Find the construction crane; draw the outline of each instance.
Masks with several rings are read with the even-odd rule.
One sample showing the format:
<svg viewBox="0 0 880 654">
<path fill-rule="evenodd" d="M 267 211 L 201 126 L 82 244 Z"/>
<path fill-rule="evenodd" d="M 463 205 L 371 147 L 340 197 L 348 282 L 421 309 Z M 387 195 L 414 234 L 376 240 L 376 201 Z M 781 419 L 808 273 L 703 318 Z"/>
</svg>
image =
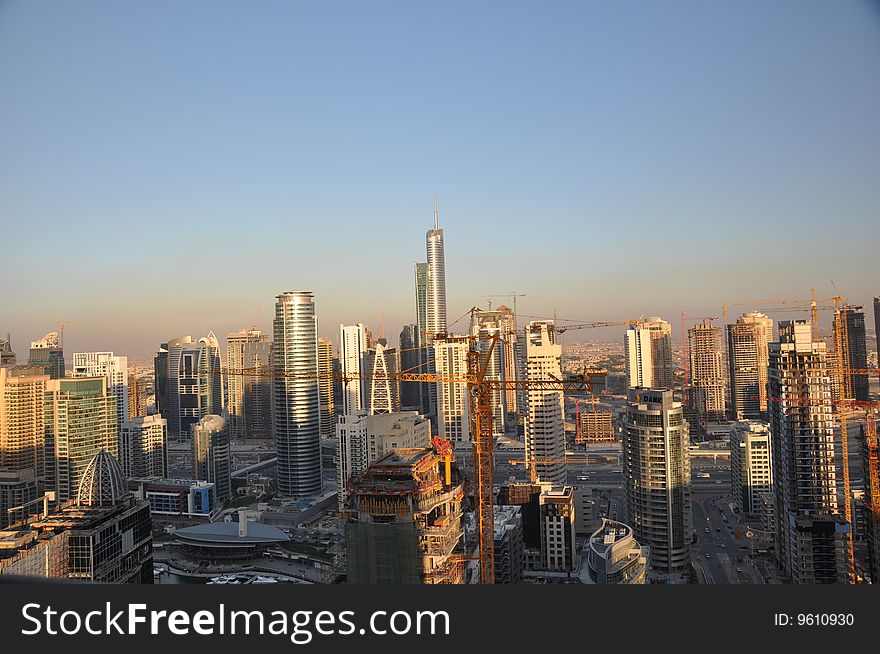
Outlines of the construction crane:
<svg viewBox="0 0 880 654">
<path fill-rule="evenodd" d="M 574 457 L 560 457 L 556 458 L 544 458 L 538 459 L 532 458 L 528 461 L 519 459 L 511 459 L 506 462 L 510 465 L 529 465 L 529 470 L 530 482 L 533 484 L 537 482 L 537 478 L 536 465 L 566 464 L 570 461 L 578 460 Z"/>
<path fill-rule="evenodd" d="M 866 419 L 865 438 L 868 485 L 867 508 L 872 516 L 872 521 L 876 524 L 880 519 L 880 464 L 878 464 L 878 442 L 876 424 L 876 407 L 866 411 Z"/>
<path fill-rule="evenodd" d="M 512 299 L 514 315 L 516 315 L 516 299 L 520 297 L 525 297 L 525 294 L 518 294 L 514 292 L 506 294 L 494 294 L 481 296 L 487 301 L 488 310 L 491 311 L 492 309 L 492 298 L 507 298 Z"/>
<path fill-rule="evenodd" d="M 569 330 L 610 327 L 615 326 L 638 324 L 644 321 L 642 317 L 638 319 L 602 321 L 597 321 L 578 323 L 567 325 L 559 325 L 555 327 L 556 333 L 563 333 Z"/>
<path fill-rule="evenodd" d="M 811 323 L 812 337 L 814 341 L 819 341 L 819 330 L 818 311 L 838 309 L 846 300 L 840 296 L 834 296 L 827 298 L 816 298 L 816 288 L 812 288 L 810 299 L 794 299 L 790 298 L 774 300 L 773 299 L 755 300 L 737 303 L 738 306 L 752 306 L 768 304 L 796 305 L 779 307 L 762 308 L 762 311 L 773 313 L 782 312 L 804 312 L 809 311 L 811 316 Z M 819 307 L 819 305 L 831 302 L 832 306 Z"/>
<path fill-rule="evenodd" d="M 593 379 L 606 376 L 608 371 L 603 368 L 584 369 L 581 373 L 561 379 L 523 380 L 499 380 L 486 377 L 487 366 L 495 347 L 502 340 L 497 333 L 492 335 L 484 352 L 477 350 L 477 337 L 469 336 L 470 347 L 467 356 L 467 373 L 462 375 L 405 372 L 393 373 L 351 373 L 343 374 L 316 370 L 304 372 L 289 373 L 284 371 L 259 368 L 235 369 L 221 368 L 221 374 L 232 375 L 259 376 L 339 381 L 346 385 L 355 379 L 368 380 L 375 378 L 406 383 L 467 383 L 470 410 L 476 511 L 480 551 L 481 583 L 494 584 L 493 463 L 493 449 L 494 445 L 490 399 L 494 392 L 508 390 L 526 391 L 536 389 L 566 392 L 576 391 L 593 393 Z"/>
</svg>

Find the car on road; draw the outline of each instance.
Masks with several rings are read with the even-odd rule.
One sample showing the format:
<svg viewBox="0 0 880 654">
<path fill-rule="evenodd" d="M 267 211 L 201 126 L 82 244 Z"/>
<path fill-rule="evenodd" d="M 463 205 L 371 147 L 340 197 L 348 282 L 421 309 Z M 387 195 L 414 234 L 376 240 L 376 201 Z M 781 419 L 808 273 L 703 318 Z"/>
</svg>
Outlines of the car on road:
<svg viewBox="0 0 880 654">
<path fill-rule="evenodd" d="M 720 534 L 721 529 L 720 527 L 716 527 L 716 532 L 719 532 Z"/>
<path fill-rule="evenodd" d="M 711 558 L 711 554 L 710 553 L 706 553 L 706 558 L 709 559 Z"/>
</svg>

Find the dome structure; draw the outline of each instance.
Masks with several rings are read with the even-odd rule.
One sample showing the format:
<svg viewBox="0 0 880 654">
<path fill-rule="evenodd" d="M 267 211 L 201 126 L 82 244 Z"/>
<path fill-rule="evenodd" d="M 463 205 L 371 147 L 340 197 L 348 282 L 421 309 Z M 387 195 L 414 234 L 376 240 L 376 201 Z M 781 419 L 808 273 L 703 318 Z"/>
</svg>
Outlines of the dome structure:
<svg viewBox="0 0 880 654">
<path fill-rule="evenodd" d="M 109 452 L 101 449 L 93 458 L 84 472 L 78 489 L 77 504 L 81 506 L 112 506 L 130 494 L 118 463 Z"/>
</svg>

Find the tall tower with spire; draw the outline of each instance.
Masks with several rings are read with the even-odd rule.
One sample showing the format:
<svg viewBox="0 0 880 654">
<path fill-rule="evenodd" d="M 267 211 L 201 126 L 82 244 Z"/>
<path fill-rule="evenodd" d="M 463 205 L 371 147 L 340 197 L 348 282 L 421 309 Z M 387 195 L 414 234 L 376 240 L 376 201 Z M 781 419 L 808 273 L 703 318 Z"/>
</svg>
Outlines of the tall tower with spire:
<svg viewBox="0 0 880 654">
<path fill-rule="evenodd" d="M 416 266 L 416 282 L 419 331 L 419 350 L 421 366 L 420 371 L 433 373 L 436 369 L 433 363 L 433 341 L 438 334 L 445 334 L 447 329 L 444 238 L 443 231 L 439 226 L 438 198 L 435 193 L 434 204 L 434 227 L 426 233 L 427 262 Z M 437 385 L 431 383 L 422 385 L 422 408 L 430 415 L 435 415 L 437 408 Z M 424 273 L 423 291 L 419 284 L 420 266 Z M 421 292 L 424 292 L 424 319 L 421 312 Z"/>
</svg>

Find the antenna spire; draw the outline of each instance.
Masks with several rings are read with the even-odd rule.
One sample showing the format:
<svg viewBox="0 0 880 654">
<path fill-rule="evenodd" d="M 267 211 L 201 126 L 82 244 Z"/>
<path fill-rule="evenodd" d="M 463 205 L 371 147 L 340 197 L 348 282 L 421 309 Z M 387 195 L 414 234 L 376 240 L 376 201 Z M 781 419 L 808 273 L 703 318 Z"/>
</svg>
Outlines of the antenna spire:
<svg viewBox="0 0 880 654">
<path fill-rule="evenodd" d="M 439 220 L 438 201 L 438 197 L 435 192 L 434 205 L 434 229 L 437 230 L 439 229 Z"/>
</svg>

